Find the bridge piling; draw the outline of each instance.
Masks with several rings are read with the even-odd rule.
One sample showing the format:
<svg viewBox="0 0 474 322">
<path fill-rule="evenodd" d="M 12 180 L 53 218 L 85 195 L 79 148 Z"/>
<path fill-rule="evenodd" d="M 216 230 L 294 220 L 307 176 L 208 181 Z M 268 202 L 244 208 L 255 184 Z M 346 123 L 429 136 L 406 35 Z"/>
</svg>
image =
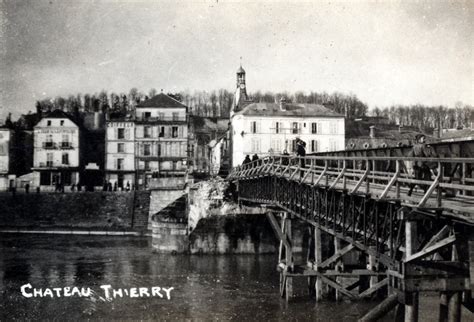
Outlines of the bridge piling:
<svg viewBox="0 0 474 322">
<path fill-rule="evenodd" d="M 307 279 L 310 294 L 315 296 L 317 302 L 322 301 L 329 287 L 337 299 L 345 297 L 351 300 L 371 298 L 382 294 L 388 298 L 366 315 L 367 319 L 382 316 L 395 308 L 396 321 L 417 321 L 419 317 L 419 294 L 423 292 L 439 293 L 439 321 L 461 321 L 461 304 L 471 311 L 474 307 L 474 303 L 469 295 L 474 288 L 474 171 L 463 171 L 463 182 L 453 184 L 449 169 L 462 164 L 463 169 L 472 169 L 474 158 L 442 158 L 382 157 L 365 155 L 353 157 L 348 156 L 312 158 L 305 161 L 311 167 L 299 167 L 300 163 L 282 162 L 283 156 L 272 157 L 265 167 L 250 165 L 235 169 L 230 176 L 232 180 L 238 180 L 239 201 L 250 204 L 265 204 L 270 210 L 268 217 L 280 242 L 278 267 L 281 279 L 280 288 L 282 297 L 290 300 L 293 295 L 293 279 L 299 277 Z M 294 236 L 290 230 L 296 219 L 310 226 L 306 263 L 296 263 L 293 254 Z M 438 172 L 434 178 L 418 180 L 405 171 L 404 162 L 438 162 Z M 408 188 L 412 183 L 427 188 L 426 194 L 416 190 L 413 196 L 407 196 Z M 277 212 L 283 217 L 280 224 L 275 217 Z M 385 166 L 393 161 L 393 167 Z"/>
</svg>

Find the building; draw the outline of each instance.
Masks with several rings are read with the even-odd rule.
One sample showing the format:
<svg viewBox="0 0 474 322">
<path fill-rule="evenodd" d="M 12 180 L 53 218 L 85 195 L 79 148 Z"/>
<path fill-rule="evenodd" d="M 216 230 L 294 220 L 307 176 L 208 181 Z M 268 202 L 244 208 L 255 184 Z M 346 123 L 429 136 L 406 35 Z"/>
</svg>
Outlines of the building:
<svg viewBox="0 0 474 322">
<path fill-rule="evenodd" d="M 417 135 L 421 133 L 419 129 L 407 126 L 401 127 L 395 124 L 390 124 L 381 118 L 365 118 L 356 120 L 346 119 L 346 128 L 345 132 L 346 136 L 346 150 L 352 150 L 373 149 L 391 147 L 409 146 L 413 144 Z M 428 141 L 433 141 L 433 137 L 427 136 Z M 379 120 L 383 120 L 382 122 L 378 122 Z"/>
<path fill-rule="evenodd" d="M 106 181 L 112 185 L 124 188 L 128 185 L 143 189 L 151 189 L 175 186 L 184 186 L 186 181 L 188 152 L 188 127 L 187 106 L 167 95 L 161 93 L 138 104 L 135 109 L 135 115 L 107 119 L 106 132 Z"/>
<path fill-rule="evenodd" d="M 8 178 L 10 166 L 10 152 L 11 130 L 9 129 L 0 127 L 0 191 L 7 190 L 10 184 Z"/>
<path fill-rule="evenodd" d="M 187 107 L 180 102 L 167 95 L 161 93 L 141 103 L 136 106 L 135 124 L 136 130 L 135 138 L 137 147 L 136 152 L 138 176 L 138 184 L 147 188 L 155 188 L 175 182 L 180 181 L 184 184 L 187 167 L 188 133 L 188 128 Z M 172 178 L 180 178 L 183 180 L 167 180 Z"/>
<path fill-rule="evenodd" d="M 246 155 L 251 156 L 255 154 L 262 157 L 273 154 L 280 154 L 285 150 L 291 153 L 296 152 L 296 139 L 298 138 L 306 142 L 306 153 L 341 150 L 345 148 L 345 121 L 344 116 L 333 111 L 322 105 L 314 104 L 293 104 L 283 99 L 278 103 L 255 103 L 250 101 L 242 89 L 245 89 L 245 73 L 241 67 L 237 72 L 237 87 L 235 105 L 231 115 L 231 157 L 232 167 L 242 164 Z"/>
<path fill-rule="evenodd" d="M 106 146 L 105 150 L 106 154 L 105 159 L 105 179 L 107 183 L 110 183 L 111 187 L 124 188 L 130 187 L 130 189 L 136 185 L 135 176 L 136 172 L 135 161 L 135 125 L 134 121 L 123 119 L 125 120 L 108 121 L 106 127 Z"/>
<path fill-rule="evenodd" d="M 77 123 L 67 114 L 60 110 L 55 110 L 42 118 L 34 128 L 34 137 L 33 170 L 35 174 L 34 186 L 54 186 L 59 184 L 65 186 L 79 183 L 80 155 L 80 129 Z"/>
</svg>

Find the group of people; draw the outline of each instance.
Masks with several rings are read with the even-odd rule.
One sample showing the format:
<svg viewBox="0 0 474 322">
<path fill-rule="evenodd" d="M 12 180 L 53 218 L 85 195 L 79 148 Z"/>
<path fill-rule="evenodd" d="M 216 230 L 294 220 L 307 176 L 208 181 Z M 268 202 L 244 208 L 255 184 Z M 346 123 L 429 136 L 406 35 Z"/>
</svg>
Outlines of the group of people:
<svg viewBox="0 0 474 322">
<path fill-rule="evenodd" d="M 121 191 L 119 190 L 126 191 L 130 191 L 134 189 L 134 188 L 130 183 L 128 180 L 127 183 L 125 186 L 126 187 L 120 186 L 119 188 L 118 182 L 115 182 L 112 186 L 112 184 L 109 180 L 108 182 L 104 182 L 103 191 Z"/>
<path fill-rule="evenodd" d="M 259 160 L 259 158 L 257 154 L 254 154 L 251 159 L 249 155 L 246 155 L 246 156 L 243 162 L 243 165 L 245 165 Z"/>
</svg>

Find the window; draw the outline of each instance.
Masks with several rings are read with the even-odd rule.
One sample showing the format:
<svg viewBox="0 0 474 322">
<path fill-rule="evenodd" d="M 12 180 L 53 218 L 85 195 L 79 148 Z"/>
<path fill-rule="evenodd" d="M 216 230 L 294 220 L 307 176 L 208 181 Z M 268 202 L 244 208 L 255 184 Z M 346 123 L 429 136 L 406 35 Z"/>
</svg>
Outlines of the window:
<svg viewBox="0 0 474 322">
<path fill-rule="evenodd" d="M 337 123 L 335 122 L 331 122 L 330 125 L 330 134 L 337 134 Z"/>
<path fill-rule="evenodd" d="M 47 153 L 47 165 L 48 167 L 52 167 L 53 165 L 53 153 Z"/>
<path fill-rule="evenodd" d="M 297 150 L 297 146 L 296 142 L 298 141 L 295 140 L 291 140 L 291 150 L 292 152 L 296 152 Z"/>
<path fill-rule="evenodd" d="M 60 122 L 60 126 L 64 126 L 64 120 L 61 120 Z"/>
<path fill-rule="evenodd" d="M 69 154 L 67 153 L 63 153 L 62 156 L 62 164 L 65 165 L 69 165 Z"/>
<path fill-rule="evenodd" d="M 161 156 L 161 144 L 158 144 L 157 146 L 157 150 L 158 156 Z"/>
<path fill-rule="evenodd" d="M 48 120 L 47 122 L 47 126 L 51 126 L 51 120 Z"/>
<path fill-rule="evenodd" d="M 67 148 L 70 147 L 69 136 L 67 134 L 63 134 L 62 137 L 62 141 L 61 145 L 63 148 Z"/>
<path fill-rule="evenodd" d="M 274 125 L 274 133 L 278 134 L 282 132 L 282 123 L 280 122 L 275 122 Z"/>
<path fill-rule="evenodd" d="M 255 153 L 259 153 L 260 151 L 260 139 L 254 138 L 252 140 L 251 152 Z"/>
<path fill-rule="evenodd" d="M 159 137 L 164 137 L 165 135 L 165 127 L 163 126 L 160 127 Z"/>
<path fill-rule="evenodd" d="M 120 153 L 124 153 L 125 151 L 125 144 L 123 143 L 118 143 L 117 146 L 117 152 Z"/>
<path fill-rule="evenodd" d="M 161 112 L 159 113 L 158 114 L 160 119 L 164 119 L 165 117 L 165 113 Z"/>
<path fill-rule="evenodd" d="M 52 148 L 54 147 L 53 138 L 53 137 L 50 133 L 46 138 L 46 142 L 44 143 L 44 147 L 47 148 Z"/>
<path fill-rule="evenodd" d="M 292 125 L 292 132 L 293 134 L 297 134 L 299 133 L 298 122 L 293 122 Z"/>
<path fill-rule="evenodd" d="M 275 152 L 280 152 L 281 150 L 281 140 L 279 139 L 272 139 L 271 145 L 271 149 Z"/>
<path fill-rule="evenodd" d="M 179 120 L 179 114 L 178 112 L 174 112 L 173 111 L 172 116 L 173 121 L 175 121 Z"/>
<path fill-rule="evenodd" d="M 124 168 L 124 160 L 123 158 L 119 158 L 118 160 L 117 158 L 117 170 L 123 170 Z"/>
<path fill-rule="evenodd" d="M 145 161 L 144 164 L 145 170 L 149 171 L 151 169 L 150 166 L 150 162 L 149 161 Z"/>
<path fill-rule="evenodd" d="M 152 128 L 149 126 L 145 126 L 144 129 L 144 138 L 151 138 L 152 134 Z"/>
<path fill-rule="evenodd" d="M 318 124 L 316 123 L 311 123 L 311 133 L 314 134 L 318 134 Z"/>
<path fill-rule="evenodd" d="M 318 144 L 317 140 L 311 140 L 311 151 L 314 152 L 318 152 Z M 315 124 L 314 122 L 313 124 Z"/>
<path fill-rule="evenodd" d="M 118 128 L 117 133 L 117 139 L 124 139 L 125 137 L 125 129 L 123 128 Z"/>
<path fill-rule="evenodd" d="M 178 136 L 178 128 L 177 126 L 173 126 L 172 129 L 172 138 L 177 138 Z"/>
<path fill-rule="evenodd" d="M 51 183 L 51 173 L 49 172 L 40 172 L 40 185 L 50 185 Z"/>
<path fill-rule="evenodd" d="M 3 155 L 5 153 L 5 149 L 3 144 L 1 144 L 0 147 L 0 155 Z"/>
<path fill-rule="evenodd" d="M 144 112 L 143 115 L 144 120 L 145 119 L 149 119 L 151 116 L 151 112 Z"/>
<path fill-rule="evenodd" d="M 257 122 L 256 121 L 252 121 L 251 123 L 251 127 L 250 132 L 255 134 L 256 132 L 257 134 L 259 129 L 257 128 L 259 127 Z"/>
<path fill-rule="evenodd" d="M 144 155 L 146 156 L 150 156 L 151 154 L 151 145 L 149 144 L 145 144 L 144 147 Z"/>
</svg>

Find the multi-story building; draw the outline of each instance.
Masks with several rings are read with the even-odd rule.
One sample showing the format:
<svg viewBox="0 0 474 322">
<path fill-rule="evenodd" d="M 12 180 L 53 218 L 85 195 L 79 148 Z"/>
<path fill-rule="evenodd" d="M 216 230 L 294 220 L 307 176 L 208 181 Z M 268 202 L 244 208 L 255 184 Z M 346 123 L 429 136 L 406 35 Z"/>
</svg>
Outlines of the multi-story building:
<svg viewBox="0 0 474 322">
<path fill-rule="evenodd" d="M 286 150 L 289 154 L 296 151 L 296 138 L 303 140 L 306 144 L 306 153 L 341 150 L 345 148 L 345 121 L 344 116 L 337 113 L 322 105 L 314 104 L 295 104 L 287 102 L 283 99 L 278 103 L 254 103 L 249 101 L 245 93 L 245 73 L 241 67 L 237 73 L 237 87 L 235 103 L 231 116 L 231 155 L 232 166 L 241 165 L 246 155 L 251 156 L 255 154 L 261 157 L 274 153 L 279 155 Z"/>
<path fill-rule="evenodd" d="M 112 120 L 107 122 L 106 133 L 106 154 L 105 161 L 106 179 L 107 184 L 110 183 L 112 187 L 125 188 L 129 187 L 131 188 L 136 185 L 135 178 L 135 122 L 128 120 Z"/>
<path fill-rule="evenodd" d="M 143 187 L 150 188 L 160 187 L 166 182 L 171 181 L 162 178 L 174 178 L 173 182 L 179 182 L 179 177 L 184 182 L 187 171 L 188 129 L 187 106 L 167 95 L 161 93 L 151 98 L 136 105 L 135 118 L 136 162 L 138 173 L 138 184 Z"/>
<path fill-rule="evenodd" d="M 33 169 L 35 173 L 35 186 L 53 186 L 58 184 L 65 185 L 79 184 L 79 176 L 80 158 L 79 154 L 80 148 L 80 129 L 70 116 L 60 110 L 55 110 L 42 118 L 34 128 L 34 140 Z"/>
<path fill-rule="evenodd" d="M 10 156 L 10 149 L 11 133 L 10 129 L 6 128 L 0 128 L 0 191 L 5 190 L 9 187 L 9 183 L 8 176 L 9 172 Z"/>
<path fill-rule="evenodd" d="M 107 120 L 106 147 L 106 182 L 125 188 L 128 183 L 132 186 L 151 189 L 179 185 L 184 185 L 187 172 L 188 142 L 188 128 L 187 107 L 178 101 L 167 95 L 161 93 L 137 105 L 133 116 Z"/>
</svg>

